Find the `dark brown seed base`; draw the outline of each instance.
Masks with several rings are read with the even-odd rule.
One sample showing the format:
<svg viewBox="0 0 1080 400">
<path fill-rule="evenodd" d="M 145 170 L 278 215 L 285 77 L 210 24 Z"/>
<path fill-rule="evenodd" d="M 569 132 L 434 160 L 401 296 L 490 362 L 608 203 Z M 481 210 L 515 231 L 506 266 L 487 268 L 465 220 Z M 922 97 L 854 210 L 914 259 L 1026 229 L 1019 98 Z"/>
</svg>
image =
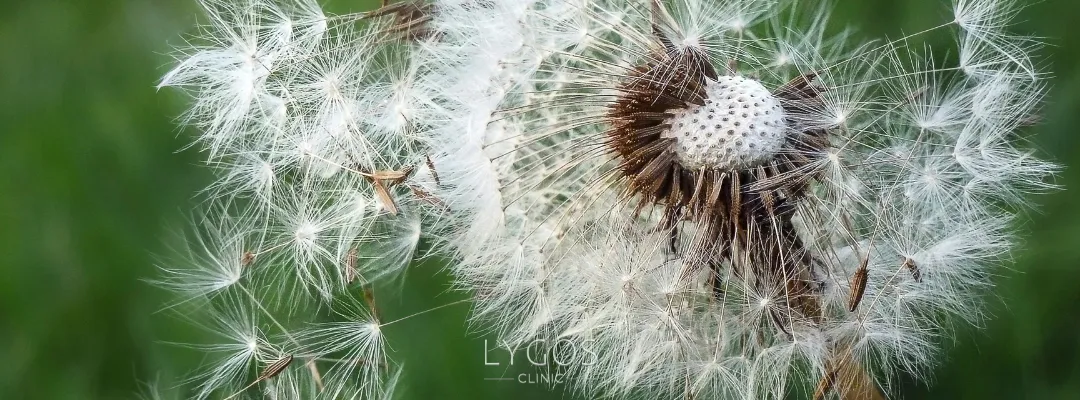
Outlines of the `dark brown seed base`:
<svg viewBox="0 0 1080 400">
<path fill-rule="evenodd" d="M 717 255 L 705 261 L 716 275 L 725 261 L 734 268 L 733 273 L 756 282 L 760 289 L 783 288 L 796 315 L 816 319 L 821 315 L 817 300 L 812 298 L 809 270 L 812 263 L 791 223 L 796 204 L 806 193 L 810 181 L 816 177 L 815 167 L 829 145 L 825 130 L 792 131 L 781 152 L 768 163 L 741 170 L 689 169 L 679 163 L 674 147 L 676 139 L 660 137 L 670 126 L 665 122 L 678 110 L 707 103 L 704 87 L 718 75 L 706 56 L 692 50 L 678 49 L 659 39 L 657 49 L 646 64 L 625 72 L 630 77 L 617 87 L 619 97 L 609 108 L 607 116 L 611 126 L 606 135 L 606 145 L 619 161 L 619 168 L 626 185 L 625 198 L 637 202 L 637 213 L 651 206 L 661 207 L 663 218 L 659 228 L 675 232 L 684 220 L 705 227 L 705 238 Z M 821 105 L 819 95 L 822 89 L 814 85 L 815 75 L 799 77 L 774 91 L 784 108 L 791 127 Z M 717 296 L 722 295 L 721 283 L 714 280 L 713 287 Z M 782 326 L 789 326 L 791 321 L 775 321 Z"/>
</svg>

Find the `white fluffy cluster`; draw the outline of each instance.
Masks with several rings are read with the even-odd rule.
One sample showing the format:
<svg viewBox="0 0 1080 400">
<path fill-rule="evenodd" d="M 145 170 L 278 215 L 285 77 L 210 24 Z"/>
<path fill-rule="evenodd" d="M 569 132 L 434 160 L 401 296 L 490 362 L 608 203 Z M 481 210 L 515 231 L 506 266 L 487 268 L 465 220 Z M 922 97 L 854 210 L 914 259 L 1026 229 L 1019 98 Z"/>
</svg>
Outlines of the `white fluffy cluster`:
<svg viewBox="0 0 1080 400">
<path fill-rule="evenodd" d="M 211 22 L 160 85 L 184 88 L 195 99 L 185 121 L 203 130 L 199 142 L 221 179 L 207 190 L 210 207 L 203 236 L 192 239 L 194 267 L 167 267 L 165 284 L 214 309 L 225 342 L 206 348 L 222 355 L 198 378 L 200 398 L 228 395 L 254 381 L 277 398 L 371 398 L 385 393 L 388 361 L 382 351 L 381 322 L 356 287 L 397 273 L 411 261 L 422 233 L 436 240 L 461 288 L 475 294 L 476 316 L 510 345 L 568 340 L 589 347 L 597 359 L 566 366 L 576 388 L 589 395 L 645 394 L 662 398 L 779 398 L 794 392 L 810 392 L 841 363 L 859 368 L 887 391 L 896 373 L 925 374 L 951 321 L 979 322 L 980 296 L 1011 247 L 1010 225 L 1029 193 L 1044 190 L 1055 166 L 1036 158 L 1016 134 L 1033 120 L 1046 87 L 1029 54 L 1038 43 L 1006 32 L 1017 6 L 1012 0 L 954 0 L 954 19 L 893 41 L 863 43 L 849 34 L 826 36 L 826 8 L 808 10 L 787 0 L 423 0 L 424 23 L 434 34 L 402 42 L 386 34 L 393 18 L 326 17 L 311 0 L 202 0 Z M 677 49 L 704 55 L 727 83 L 759 96 L 770 115 L 738 121 L 760 138 L 739 143 L 719 129 L 669 131 L 681 143 L 705 144 L 681 150 L 680 158 L 696 167 L 739 168 L 769 160 L 793 132 L 827 130 L 829 144 L 808 168 L 809 192 L 794 202 L 800 257 L 811 258 L 821 319 L 790 314 L 792 298 L 782 279 L 746 274 L 745 260 L 731 259 L 715 275 L 696 263 L 719 250 L 708 246 L 701 228 L 687 221 L 674 230 L 657 228 L 662 215 L 627 198 L 618 158 L 605 147 L 616 86 L 655 49 L 659 34 Z M 811 72 L 821 90 L 822 108 L 786 118 L 768 92 Z M 958 48 L 929 54 L 918 40 L 933 31 L 954 33 Z M 293 366 L 268 380 L 253 375 L 289 355 Z M 851 293 L 860 269 L 865 275 L 865 294 L 852 312 Z M 333 309 L 331 322 L 304 321 L 306 310 Z M 777 258 L 796 249 L 777 248 Z"/>
<path fill-rule="evenodd" d="M 202 33 L 179 49 L 178 64 L 162 78 L 159 86 L 181 88 L 194 99 L 183 121 L 202 131 L 195 145 L 204 151 L 218 178 L 204 193 L 207 208 L 198 217 L 179 260 L 163 263 L 161 284 L 181 295 L 174 307 L 191 313 L 198 325 L 212 331 L 220 342 L 197 346 L 208 353 L 207 367 L 191 379 L 199 385 L 193 396 L 200 399 L 251 396 L 255 398 L 378 398 L 392 394 L 396 367 L 384 352 L 383 325 L 369 291 L 371 282 L 395 277 L 414 260 L 423 224 L 419 194 L 430 175 L 424 162 L 415 121 L 423 119 L 429 97 L 415 84 L 416 67 L 407 50 L 382 32 L 393 22 L 384 18 L 358 23 L 362 15 L 326 16 L 314 0 L 200 0 L 207 14 Z"/>
<path fill-rule="evenodd" d="M 643 392 L 663 398 L 778 398 L 793 390 L 811 392 L 835 362 L 855 363 L 869 370 L 884 389 L 898 372 L 926 374 L 950 320 L 979 321 L 979 297 L 1010 247 L 1009 222 L 1026 193 L 1046 188 L 1045 179 L 1054 167 L 1033 157 L 1015 135 L 1033 117 L 1045 88 L 1028 55 L 1034 42 L 1005 33 L 1014 9 L 1008 0 L 962 1 L 955 4 L 955 20 L 893 42 L 860 43 L 850 36 L 826 37 L 826 11 L 786 8 L 794 2 L 674 0 L 651 12 L 651 1 L 552 0 L 529 2 L 496 2 L 496 9 L 477 9 L 478 17 L 443 15 L 451 54 L 437 54 L 446 69 L 434 78 L 469 82 L 469 92 L 446 92 L 442 98 L 452 100 L 445 134 L 433 136 L 431 147 L 440 152 L 436 165 L 451 185 L 437 193 L 456 213 L 454 245 L 459 262 L 453 266 L 462 286 L 476 292 L 477 312 L 510 342 L 573 340 L 593 347 L 598 362 L 570 368 L 579 388 L 589 394 L 623 395 Z M 773 90 L 801 75 L 816 73 L 825 106 L 788 123 L 788 128 L 829 130 L 830 146 L 813 168 L 818 174 L 807 197 L 798 201 L 795 221 L 807 252 L 815 261 L 824 319 L 810 322 L 791 315 L 787 287 L 759 284 L 778 281 L 734 272 L 735 259 L 716 278 L 693 263 L 714 250 L 698 240 L 702 233 L 689 223 L 681 228 L 674 252 L 668 232 L 656 231 L 658 214 L 635 213 L 636 202 L 624 200 L 625 184 L 617 175 L 619 161 L 603 147 L 614 86 L 656 49 L 655 26 L 659 27 L 676 48 L 705 54 L 718 72 L 733 69 Z M 947 66 L 936 66 L 917 39 L 931 31 L 955 31 L 959 48 L 960 59 Z M 848 310 L 853 275 L 865 259 L 867 266 L 866 292 L 854 313 Z M 706 286 L 711 278 L 721 281 L 719 295 Z M 498 23 L 461 23 L 496 16 Z M 708 154 L 681 153 L 693 163 Z M 718 164 L 740 165 L 733 160 L 709 160 Z"/>
</svg>

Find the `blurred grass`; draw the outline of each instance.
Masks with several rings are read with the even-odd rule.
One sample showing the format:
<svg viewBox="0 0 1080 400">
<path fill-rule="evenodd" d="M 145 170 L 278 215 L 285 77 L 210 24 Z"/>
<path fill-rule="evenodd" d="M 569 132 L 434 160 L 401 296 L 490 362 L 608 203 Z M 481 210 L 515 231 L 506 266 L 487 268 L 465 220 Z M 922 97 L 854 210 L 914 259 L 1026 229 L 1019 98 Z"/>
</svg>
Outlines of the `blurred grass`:
<svg viewBox="0 0 1080 400">
<path fill-rule="evenodd" d="M 165 53 L 195 22 L 194 0 L 8 1 L 0 4 L 0 196 L 0 399 L 117 399 L 134 397 L 140 380 L 179 376 L 198 364 L 199 356 L 158 344 L 155 340 L 198 335 L 183 324 L 155 312 L 166 298 L 140 280 L 154 277 L 153 255 L 164 250 L 165 227 L 180 225 L 192 194 L 209 181 L 194 152 L 175 153 L 191 134 L 179 131 L 170 119 L 182 110 L 184 100 L 174 93 L 156 93 L 152 85 L 170 62 Z M 1027 245 L 1016 253 L 1017 265 L 1001 272 L 999 298 L 990 309 L 995 318 L 983 329 L 964 329 L 948 352 L 933 382 L 904 382 L 906 398 L 955 399 L 1080 399 L 1080 264 L 1080 195 L 1070 190 L 1035 199 L 1044 206 L 1025 225 Z M 482 381 L 499 373 L 483 365 L 483 340 L 460 335 L 467 309 L 459 305 L 403 322 L 391 336 L 397 359 L 408 362 L 404 399 L 513 398 L 521 400 L 566 397 L 525 385 Z M 1076 127 L 1080 121 L 1080 34 L 1069 26 L 1080 12 L 1080 1 L 1046 0 L 1025 9 L 1019 29 L 1049 38 L 1054 87 L 1034 143 L 1065 165 L 1080 166 Z M 876 36 L 916 30 L 947 16 L 939 1 L 840 0 L 835 18 Z M 392 312 L 402 315 L 454 301 L 436 264 L 416 267 L 403 294 L 390 300 Z M 1069 188 L 1080 187 L 1078 175 L 1069 169 L 1058 182 Z M 337 8 L 362 10 L 365 2 L 337 0 Z"/>
</svg>

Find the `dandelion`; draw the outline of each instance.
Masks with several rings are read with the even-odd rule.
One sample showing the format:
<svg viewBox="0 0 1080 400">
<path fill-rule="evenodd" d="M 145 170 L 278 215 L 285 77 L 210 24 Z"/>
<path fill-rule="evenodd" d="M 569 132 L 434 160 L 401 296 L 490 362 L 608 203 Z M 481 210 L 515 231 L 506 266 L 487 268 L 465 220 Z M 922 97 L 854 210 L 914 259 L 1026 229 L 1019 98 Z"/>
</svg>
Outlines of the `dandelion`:
<svg viewBox="0 0 1080 400">
<path fill-rule="evenodd" d="M 796 392 L 809 397 L 878 398 L 892 392 L 892 379 L 903 372 L 924 380 L 934 363 L 937 345 L 956 321 L 981 322 L 978 300 L 996 266 L 1006 261 L 1012 240 L 1009 226 L 1029 193 L 1045 191 L 1055 165 L 1036 159 L 1016 134 L 1033 120 L 1046 87 L 1030 55 L 1038 43 L 1006 31 L 1018 6 L 1010 1 L 957 1 L 953 19 L 892 41 L 860 41 L 852 31 L 827 36 L 828 6 L 810 9 L 788 1 L 613 1 L 569 0 L 495 4 L 434 18 L 442 39 L 433 55 L 432 87 L 445 88 L 447 126 L 433 130 L 432 147 L 444 183 L 436 195 L 458 214 L 446 239 L 460 261 L 453 266 L 461 286 L 477 293 L 477 315 L 510 342 L 570 340 L 592 343 L 599 360 L 572 368 L 575 386 L 586 394 L 620 396 L 641 393 L 664 398 L 780 398 Z M 943 51 L 918 44 L 923 37 L 954 34 L 958 49 Z M 488 83 L 460 91 L 453 84 L 462 81 Z"/>
<path fill-rule="evenodd" d="M 473 294 L 476 320 L 508 347 L 573 342 L 596 357 L 563 366 L 573 388 L 587 396 L 681 398 L 882 398 L 895 392 L 893 379 L 904 374 L 927 380 L 941 342 L 957 324 L 981 323 L 980 299 L 1014 244 L 1012 222 L 1029 206 L 1028 195 L 1049 190 L 1057 165 L 1041 160 L 1020 135 L 1036 118 L 1047 85 L 1032 56 L 1039 42 L 1008 32 L 1018 3 L 1008 0 L 955 0 L 951 19 L 894 40 L 862 40 L 850 29 L 831 34 L 829 6 L 808 7 L 795 0 L 407 0 L 365 14 L 326 16 L 309 0 L 202 0 L 210 20 L 203 35 L 181 49 L 177 66 L 160 83 L 192 94 L 193 102 L 183 121 L 203 130 L 197 142 L 220 177 L 204 194 L 211 209 L 207 232 L 190 241 L 192 268 L 165 266 L 163 284 L 185 296 L 180 305 L 203 304 L 224 344 L 202 348 L 220 356 L 195 377 L 199 398 L 241 395 L 254 388 L 285 398 L 368 398 L 392 395 L 399 369 L 386 350 L 385 326 L 369 293 L 371 283 L 402 277 L 425 237 L 450 263 L 457 287 Z M 924 38 L 953 35 L 955 49 L 930 49 Z"/>
<path fill-rule="evenodd" d="M 164 76 L 158 86 L 179 88 L 192 97 L 192 105 L 182 120 L 202 131 L 193 145 L 204 151 L 218 178 L 201 195 L 208 210 L 198 217 L 179 256 L 162 263 L 160 285 L 178 294 L 169 307 L 213 335 L 218 342 L 191 345 L 208 355 L 206 365 L 188 378 L 195 398 L 374 398 L 391 395 L 399 377 L 397 364 L 384 353 L 387 346 L 374 299 L 358 295 L 371 290 L 373 284 L 398 277 L 414 258 L 421 239 L 424 203 L 411 193 L 434 190 L 424 186 L 430 174 L 423 160 L 414 120 L 425 118 L 421 106 L 430 102 L 416 81 L 418 64 L 409 58 L 408 44 L 397 39 L 396 20 L 376 14 L 329 16 L 312 0 L 202 0 L 207 22 L 200 34 L 178 49 L 176 66 Z"/>
</svg>

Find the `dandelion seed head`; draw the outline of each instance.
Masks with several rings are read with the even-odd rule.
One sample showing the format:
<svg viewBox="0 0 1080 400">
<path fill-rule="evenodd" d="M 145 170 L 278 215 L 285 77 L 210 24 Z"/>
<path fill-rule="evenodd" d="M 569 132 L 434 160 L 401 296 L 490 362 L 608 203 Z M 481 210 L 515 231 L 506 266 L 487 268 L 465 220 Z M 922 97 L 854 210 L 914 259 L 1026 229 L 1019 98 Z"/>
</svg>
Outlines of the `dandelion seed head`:
<svg viewBox="0 0 1080 400">
<path fill-rule="evenodd" d="M 258 342 L 253 362 L 245 355 L 205 376 L 204 397 L 244 383 L 242 370 L 295 353 L 326 373 L 324 385 L 291 369 L 266 386 L 287 397 L 310 389 L 329 399 L 390 393 L 395 377 L 375 308 L 343 293 L 357 285 L 401 276 L 425 236 L 433 239 L 435 253 L 448 256 L 456 286 L 475 295 L 475 319 L 510 346 L 543 340 L 589 342 L 596 363 L 568 367 L 570 384 L 588 395 L 644 394 L 664 398 L 780 398 L 838 377 L 832 392 L 887 389 L 899 373 L 924 377 L 953 326 L 982 320 L 978 299 L 1014 243 L 1009 225 L 1033 194 L 1050 190 L 1055 167 L 1015 134 L 1033 123 L 1048 86 L 1032 57 L 1039 43 L 1009 31 L 1019 3 L 1008 0 L 955 0 L 952 17 L 889 42 L 863 38 L 855 30 L 830 30 L 830 8 L 793 1 L 430 0 L 397 3 L 359 16 L 326 16 L 311 1 L 205 0 L 210 21 L 197 44 L 180 50 L 176 67 L 160 83 L 190 92 L 193 104 L 183 120 L 204 131 L 197 141 L 221 177 L 204 193 L 229 216 L 213 220 L 226 234 L 212 235 L 192 270 L 170 267 L 167 287 L 216 304 L 238 297 Z M 955 48 L 935 49 L 920 43 L 931 32 L 955 34 Z M 301 322 L 309 309 L 331 310 L 330 319 Z"/>
<path fill-rule="evenodd" d="M 462 286 L 482 292 L 478 314 L 506 336 L 516 338 L 584 335 L 603 343 L 599 364 L 578 374 L 580 388 L 618 394 L 648 386 L 690 388 L 692 396 L 783 397 L 792 376 L 817 382 L 841 356 L 882 374 L 848 385 L 887 386 L 893 372 L 923 373 L 935 349 L 930 343 L 947 332 L 948 324 L 923 320 L 938 312 L 977 321 L 977 307 L 963 299 L 984 281 L 979 275 L 998 262 L 998 249 L 965 242 L 979 236 L 987 243 L 1002 243 L 1004 230 L 989 222 L 1010 218 L 970 191 L 992 176 L 1013 173 L 985 163 L 1016 148 L 995 134 L 1030 114 L 1039 89 L 1031 90 L 1030 42 L 1007 34 L 1008 2 L 958 1 L 956 18 L 926 32 L 958 27 L 959 62 L 948 66 L 935 65 L 930 49 L 910 46 L 923 32 L 881 45 L 859 43 L 851 30 L 826 36 L 827 7 L 796 13 L 787 2 L 681 0 L 649 3 L 647 9 L 599 1 L 540 1 L 506 15 L 525 33 L 525 46 L 480 52 L 493 59 L 541 60 L 539 65 L 504 63 L 469 78 L 487 77 L 491 90 L 475 89 L 500 103 L 496 110 L 472 109 L 462 120 L 495 121 L 473 136 L 484 154 L 468 171 L 489 177 L 438 191 L 453 204 L 489 191 L 487 206 L 461 215 L 513 215 L 513 219 L 469 220 L 450 241 L 463 261 L 454 267 Z M 497 35 L 482 26 L 453 26 L 460 37 Z M 514 258 L 496 255 L 529 239 L 540 251 L 519 251 Z M 441 146 L 461 139 L 459 128 L 433 138 Z M 1054 169 L 1045 163 L 1020 174 L 1030 177 Z M 476 99 L 454 92 L 463 104 Z"/>
</svg>

